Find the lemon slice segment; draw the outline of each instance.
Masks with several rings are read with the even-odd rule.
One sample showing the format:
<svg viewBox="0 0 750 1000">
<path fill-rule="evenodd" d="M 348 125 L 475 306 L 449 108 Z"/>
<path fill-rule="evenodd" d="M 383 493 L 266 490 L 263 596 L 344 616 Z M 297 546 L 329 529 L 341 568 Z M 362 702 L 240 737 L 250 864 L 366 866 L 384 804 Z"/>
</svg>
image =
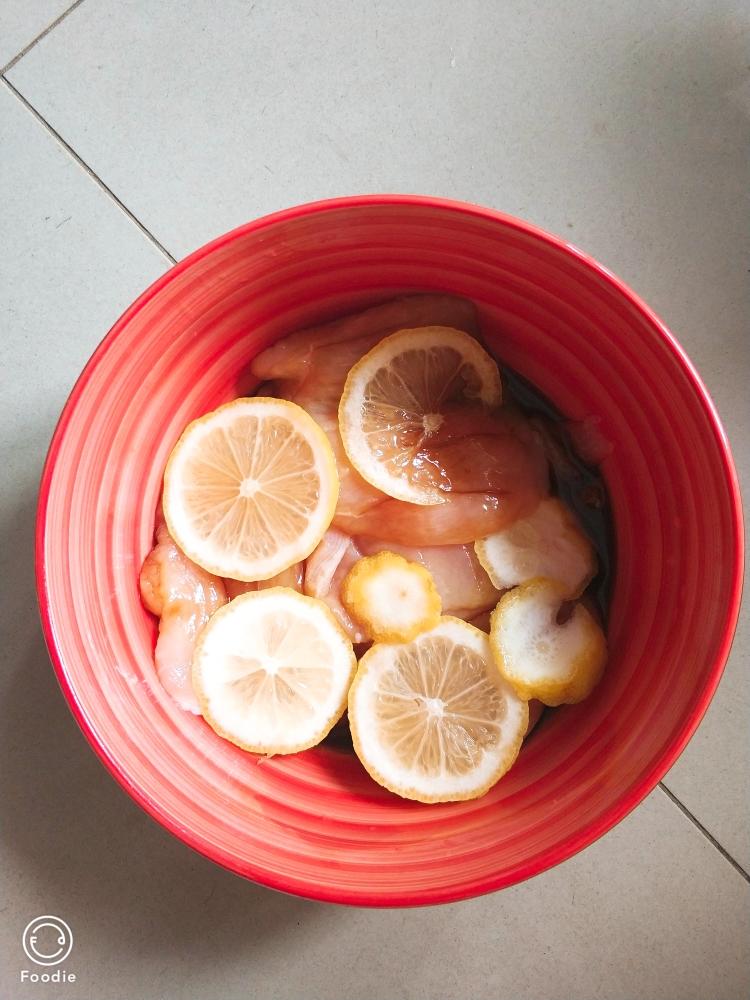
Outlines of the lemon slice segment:
<svg viewBox="0 0 750 1000">
<path fill-rule="evenodd" d="M 472 799 L 481 796 L 509 769 L 517 757 L 528 723 L 528 706 L 500 675 L 492 659 L 487 636 L 464 621 L 446 616 L 432 629 L 403 644 L 375 644 L 362 658 L 349 695 L 349 718 L 355 751 L 374 781 L 403 797 L 429 803 Z"/>
<path fill-rule="evenodd" d="M 607 647 L 605 635 L 593 616 L 583 604 L 576 604 L 569 618 L 561 625 L 556 618 L 567 597 L 567 590 L 557 582 L 540 578 L 528 582 L 510 591 L 501 599 L 492 615 L 490 637 L 491 648 L 501 673 L 523 699 L 535 698 L 550 706 L 580 702 L 590 694 L 601 677 L 607 659 Z"/>
<path fill-rule="evenodd" d="M 193 684 L 204 718 L 220 736 L 248 751 L 265 754 L 290 754 L 319 744 L 343 714 L 356 663 L 352 644 L 326 606 L 289 588 L 279 587 L 240 595 L 213 615 L 201 634 L 193 657 L 192 674 Z"/>
<path fill-rule="evenodd" d="M 165 471 L 163 505 L 169 532 L 188 557 L 212 574 L 248 582 L 268 579 L 307 557 L 321 539 L 333 517 L 338 495 L 338 477 L 333 453 L 325 433 L 302 408 L 286 400 L 258 397 L 237 399 L 194 421 L 186 428 L 172 452 Z"/>
<path fill-rule="evenodd" d="M 352 367 L 347 377 L 339 407 L 339 427 L 343 444 L 350 462 L 369 483 L 393 498 L 424 505 L 445 502 L 445 494 L 435 486 L 435 469 L 420 457 L 430 438 L 438 432 L 445 419 L 444 410 L 450 404 L 463 400 L 493 407 L 501 402 L 501 383 L 497 364 L 472 335 L 449 327 L 430 326 L 396 332 L 381 341 Z"/>
<path fill-rule="evenodd" d="M 407 642 L 420 633 L 436 626 L 441 616 L 441 599 L 432 576 L 426 568 L 390 551 L 384 551 L 357 561 L 343 581 L 341 592 L 343 602 L 348 612 L 376 642 Z"/>
<path fill-rule="evenodd" d="M 497 589 L 508 589 L 538 577 L 556 580 L 570 598 L 578 597 L 596 574 L 597 560 L 593 546 L 570 511 L 558 497 L 548 497 L 540 502 L 532 514 L 515 521 L 505 529 L 475 542 L 476 556 Z"/>
</svg>

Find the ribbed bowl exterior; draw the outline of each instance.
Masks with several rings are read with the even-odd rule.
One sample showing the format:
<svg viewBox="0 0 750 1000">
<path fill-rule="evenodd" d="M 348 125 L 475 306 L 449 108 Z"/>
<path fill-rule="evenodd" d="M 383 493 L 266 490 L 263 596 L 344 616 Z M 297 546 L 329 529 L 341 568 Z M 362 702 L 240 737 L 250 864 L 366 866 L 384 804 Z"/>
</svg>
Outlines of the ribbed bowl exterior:
<svg viewBox="0 0 750 1000">
<path fill-rule="evenodd" d="M 418 905 L 460 899 L 513 884 L 571 856 L 615 824 L 647 794 L 679 754 L 701 719 L 723 670 L 736 622 L 742 575 L 742 522 L 736 476 L 723 430 L 699 377 L 664 325 L 629 289 L 579 250 L 521 221 L 475 206 L 410 196 L 367 196 L 301 206 L 248 224 L 194 253 L 148 289 L 111 330 L 84 370 L 61 416 L 44 470 L 38 510 L 37 579 L 44 631 L 59 680 L 81 728 L 108 768 L 142 807 L 186 843 L 227 868 L 265 885 L 321 900 L 380 906 Z M 476 301 L 489 343 L 499 358 L 532 381 L 572 420 L 595 416 L 610 450 L 602 468 L 613 503 L 616 563 L 609 629 L 611 660 L 601 685 L 586 703 L 554 711 L 524 749 L 515 767 L 489 794 L 475 802 L 429 806 L 403 801 L 376 786 L 354 757 L 325 747 L 289 757 L 261 759 L 220 740 L 202 720 L 180 710 L 160 686 L 153 667 L 154 623 L 139 603 L 138 570 L 150 544 L 165 459 L 186 423 L 228 399 L 254 391 L 248 364 L 258 351 L 285 333 L 409 290 L 446 290 Z"/>
</svg>

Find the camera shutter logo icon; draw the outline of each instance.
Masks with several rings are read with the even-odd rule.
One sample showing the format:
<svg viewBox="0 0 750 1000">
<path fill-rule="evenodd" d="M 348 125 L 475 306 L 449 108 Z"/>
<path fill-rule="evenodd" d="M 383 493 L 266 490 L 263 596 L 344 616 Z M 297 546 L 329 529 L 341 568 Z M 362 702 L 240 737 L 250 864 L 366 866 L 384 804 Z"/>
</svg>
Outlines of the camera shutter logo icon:
<svg viewBox="0 0 750 1000">
<path fill-rule="evenodd" d="M 22 935 L 22 943 L 25 954 L 34 963 L 41 966 L 51 966 L 58 965 L 66 959 L 72 950 L 73 942 L 73 934 L 67 923 L 59 917 L 52 915 L 43 915 L 35 918 L 28 923 Z"/>
</svg>

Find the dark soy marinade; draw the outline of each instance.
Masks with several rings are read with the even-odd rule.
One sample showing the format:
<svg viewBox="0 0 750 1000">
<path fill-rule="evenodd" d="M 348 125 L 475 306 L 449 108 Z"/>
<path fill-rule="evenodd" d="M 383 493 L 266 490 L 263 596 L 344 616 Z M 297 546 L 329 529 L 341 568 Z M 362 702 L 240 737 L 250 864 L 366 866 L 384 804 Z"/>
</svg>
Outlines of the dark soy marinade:
<svg viewBox="0 0 750 1000">
<path fill-rule="evenodd" d="M 548 450 L 552 494 L 557 494 L 575 515 L 594 546 L 598 561 L 598 572 L 585 592 L 593 599 L 604 623 L 607 623 L 614 565 L 614 538 L 609 497 L 605 483 L 597 468 L 583 461 L 576 453 L 565 425 L 566 419 L 548 398 L 541 393 L 533 384 L 511 369 L 501 366 L 505 402 L 515 403 L 519 408 L 543 434 Z"/>
<path fill-rule="evenodd" d="M 566 419 L 549 399 L 531 383 L 512 369 L 501 365 L 505 405 L 517 407 L 532 423 L 543 437 L 549 461 L 551 492 L 560 497 L 575 515 L 594 546 L 598 562 L 598 572 L 585 591 L 585 595 L 593 601 L 606 627 L 614 566 L 613 534 L 609 496 L 603 479 L 597 468 L 583 461 L 576 453 L 565 425 Z M 345 715 L 336 725 L 322 744 L 334 750 L 353 752 L 348 720 Z M 533 729 L 537 730 L 550 710 L 546 711 Z"/>
</svg>

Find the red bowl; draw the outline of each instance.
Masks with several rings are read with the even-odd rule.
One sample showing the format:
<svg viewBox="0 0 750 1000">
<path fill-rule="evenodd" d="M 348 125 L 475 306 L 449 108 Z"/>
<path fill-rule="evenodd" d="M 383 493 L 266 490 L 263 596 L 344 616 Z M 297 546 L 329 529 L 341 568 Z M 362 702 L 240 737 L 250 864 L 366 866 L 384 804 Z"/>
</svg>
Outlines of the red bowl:
<svg viewBox="0 0 750 1000">
<path fill-rule="evenodd" d="M 570 245 L 518 220 L 470 205 L 410 196 L 375 196 L 341 199 L 302 206 L 249 223 L 194 253 L 150 287 L 114 326 L 85 368 L 61 416 L 43 473 L 37 521 L 37 582 L 45 635 L 60 683 L 83 731 L 110 771 L 143 808 L 183 841 L 218 863 L 259 883 L 317 899 L 358 904 L 398 906 L 458 900 L 516 883 L 570 857 L 618 822 L 654 787 L 693 734 L 717 686 L 731 643 L 740 601 L 743 539 L 738 484 L 725 434 L 700 378 L 672 336 L 651 310 L 607 270 Z M 602 466 L 613 504 L 617 561 L 609 630 L 611 658 L 605 677 L 588 702 L 554 712 L 524 748 L 515 768 L 479 801 L 429 806 L 400 800 L 374 784 L 354 757 L 325 747 L 287 758 L 261 759 L 220 740 L 203 721 L 180 710 L 159 685 L 153 666 L 154 622 L 140 605 L 138 570 L 151 544 L 155 508 L 166 458 L 186 423 L 224 401 L 253 390 L 247 364 L 259 350 L 290 331 L 411 289 L 452 291 L 476 301 L 487 338 L 499 357 L 535 383 L 571 419 L 595 416 L 612 449 Z"/>
</svg>

